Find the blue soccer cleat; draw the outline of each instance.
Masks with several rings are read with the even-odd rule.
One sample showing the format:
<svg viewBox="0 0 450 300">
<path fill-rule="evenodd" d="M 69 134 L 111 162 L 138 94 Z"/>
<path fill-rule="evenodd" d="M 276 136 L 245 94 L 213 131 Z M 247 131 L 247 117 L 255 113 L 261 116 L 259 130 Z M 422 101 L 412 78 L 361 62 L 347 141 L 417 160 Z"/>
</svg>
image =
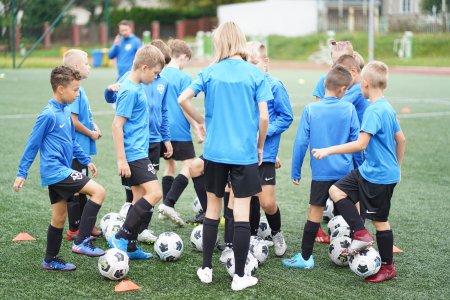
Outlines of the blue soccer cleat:
<svg viewBox="0 0 450 300">
<path fill-rule="evenodd" d="M 76 246 L 75 241 L 74 241 L 72 245 L 72 252 L 79 254 L 81 254 L 92 257 L 96 257 L 101 256 L 105 254 L 105 251 L 93 245 L 92 242 L 91 238 L 89 235 L 81 244 L 77 245 Z"/>
<path fill-rule="evenodd" d="M 116 238 L 116 237 L 114 233 L 108 240 L 108 245 L 112 248 L 116 248 L 125 252 L 127 252 L 128 240 L 121 238 Z"/>
<path fill-rule="evenodd" d="M 144 252 L 140 247 L 136 247 L 138 248 L 134 251 L 130 252 L 128 251 L 126 252 L 129 257 L 129 259 L 134 260 L 144 260 L 152 258 L 154 256 L 150 253 Z"/>
<path fill-rule="evenodd" d="M 50 262 L 46 262 L 44 259 L 41 265 L 43 269 L 48 270 L 70 271 L 72 271 L 76 269 L 76 266 L 73 264 L 69 263 L 58 257 L 54 257 Z"/>
<path fill-rule="evenodd" d="M 304 260 L 301 254 L 302 253 L 297 253 L 296 255 L 289 259 L 284 259 L 282 260 L 282 264 L 287 267 L 295 268 L 308 269 L 312 269 L 314 266 L 314 260 L 312 254 L 308 260 Z"/>
</svg>

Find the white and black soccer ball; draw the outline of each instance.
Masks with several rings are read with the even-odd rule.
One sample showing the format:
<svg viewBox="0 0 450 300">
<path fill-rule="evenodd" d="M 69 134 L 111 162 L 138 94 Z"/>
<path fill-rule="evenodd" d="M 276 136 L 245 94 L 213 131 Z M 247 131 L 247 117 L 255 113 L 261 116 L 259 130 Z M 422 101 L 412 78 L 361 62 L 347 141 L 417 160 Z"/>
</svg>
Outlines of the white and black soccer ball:
<svg viewBox="0 0 450 300">
<path fill-rule="evenodd" d="M 255 274 L 258 267 L 258 260 L 249 252 L 246 260 L 245 267 L 244 271 L 245 275 L 253 275 Z M 233 254 L 229 256 L 225 264 L 227 271 L 231 277 L 233 277 L 235 272 L 235 265 L 234 252 Z"/>
<path fill-rule="evenodd" d="M 264 263 L 267 259 L 269 255 L 269 248 L 267 244 L 261 237 L 257 236 L 252 236 L 250 242 L 249 250 L 257 260 L 259 265 L 260 264 Z"/>
<path fill-rule="evenodd" d="M 268 222 L 266 217 L 264 216 L 260 218 L 260 221 L 257 234 L 260 237 L 265 240 L 271 237 L 271 229 Z"/>
<path fill-rule="evenodd" d="M 122 227 L 124 222 L 121 220 L 114 220 L 107 223 L 106 230 L 104 234 L 105 239 L 108 241 L 110 238 L 112 236 L 119 232 L 120 228 Z"/>
<path fill-rule="evenodd" d="M 106 232 L 107 227 L 108 223 L 112 221 L 121 219 L 119 214 L 114 212 L 110 212 L 103 216 L 100 222 L 100 227 L 103 234 L 107 233 Z"/>
<path fill-rule="evenodd" d="M 334 208 L 334 203 L 329 197 L 326 202 L 326 204 L 323 213 L 324 218 L 327 218 L 329 220 L 333 218 L 334 216 L 334 212 L 333 214 Z"/>
<path fill-rule="evenodd" d="M 129 258 L 127 254 L 123 251 L 116 248 L 112 248 L 105 251 L 104 255 L 99 257 L 98 264 L 98 269 L 101 275 L 111 280 L 119 280 L 124 278 L 127 274 L 129 270 Z"/>
<path fill-rule="evenodd" d="M 204 211 L 200 202 L 199 198 L 197 197 L 195 197 L 192 205 L 193 212 L 197 215 L 205 213 L 204 212 Z"/>
<path fill-rule="evenodd" d="M 360 251 L 355 255 L 349 257 L 349 261 L 350 269 L 356 274 L 361 277 L 365 278 L 372 275 L 376 274 L 379 270 L 381 266 L 381 258 L 378 251 L 372 247 Z"/>
<path fill-rule="evenodd" d="M 197 250 L 201 252 L 203 251 L 203 224 L 200 224 L 193 229 L 190 236 L 190 240 L 193 247 Z M 219 239 L 219 238 L 217 235 L 215 246 L 217 246 Z"/>
<path fill-rule="evenodd" d="M 157 254 L 162 261 L 174 261 L 178 259 L 181 255 L 183 251 L 184 247 L 183 242 L 179 235 L 173 232 L 164 232 L 159 235 L 157 240 L 154 245 L 154 249 Z"/>
<path fill-rule="evenodd" d="M 332 241 L 337 238 L 344 237 L 351 237 L 351 231 L 350 227 L 346 226 L 341 226 L 333 230 L 333 231 L 330 236 L 331 241 Z"/>
<path fill-rule="evenodd" d="M 345 227 L 343 226 L 350 227 L 341 215 L 339 215 L 334 217 L 328 222 L 327 226 L 328 230 L 328 234 L 331 234 L 336 228 L 341 227 Z"/>
<path fill-rule="evenodd" d="M 348 261 L 348 257 L 347 255 L 343 255 L 342 252 L 347 249 L 350 245 L 352 240 L 348 237 L 343 236 L 341 237 L 336 238 L 330 242 L 328 249 L 328 255 L 332 262 L 333 261 L 336 265 L 341 266 L 346 266 L 349 264 Z"/>
</svg>

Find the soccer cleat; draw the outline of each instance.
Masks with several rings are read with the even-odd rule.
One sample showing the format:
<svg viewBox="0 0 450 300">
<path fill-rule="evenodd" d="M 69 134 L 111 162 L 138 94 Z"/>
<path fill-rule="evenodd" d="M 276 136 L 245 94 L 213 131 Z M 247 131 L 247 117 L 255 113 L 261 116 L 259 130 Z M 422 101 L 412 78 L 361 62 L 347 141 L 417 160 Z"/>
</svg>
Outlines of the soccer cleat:
<svg viewBox="0 0 450 300">
<path fill-rule="evenodd" d="M 168 217 L 167 216 L 162 214 L 163 213 L 158 213 L 158 219 L 161 220 L 168 220 Z"/>
<path fill-rule="evenodd" d="M 284 238 L 282 231 L 280 231 L 272 237 L 272 239 L 274 246 L 275 254 L 278 256 L 283 256 L 287 248 L 287 245 Z"/>
<path fill-rule="evenodd" d="M 284 259 L 282 260 L 282 264 L 287 267 L 295 268 L 308 269 L 312 269 L 314 266 L 314 259 L 312 254 L 308 260 L 304 260 L 304 259 L 301 254 L 302 253 L 297 253 L 296 255 L 289 259 Z"/>
<path fill-rule="evenodd" d="M 122 206 L 119 212 L 119 216 L 124 219 L 126 219 L 128 212 L 130 208 L 131 204 L 130 202 L 125 202 Z"/>
<path fill-rule="evenodd" d="M 315 242 L 320 243 L 329 244 L 330 242 L 330 236 L 328 236 L 319 226 L 319 229 L 317 235 L 315 239 Z"/>
<path fill-rule="evenodd" d="M 212 269 L 207 267 L 205 268 L 199 268 L 197 271 L 197 275 L 201 282 L 206 283 L 211 283 L 212 281 Z"/>
<path fill-rule="evenodd" d="M 150 253 L 144 252 L 140 247 L 136 247 L 138 248 L 134 251 L 130 252 L 128 251 L 126 252 L 130 260 L 144 260 L 152 258 L 154 256 Z"/>
<path fill-rule="evenodd" d="M 70 271 L 72 271 L 76 269 L 76 266 L 73 264 L 69 263 L 58 257 L 53 257 L 51 261 L 50 262 L 46 262 L 44 259 L 41 265 L 43 269 L 48 270 Z"/>
<path fill-rule="evenodd" d="M 152 243 L 156 242 L 157 238 L 153 233 L 153 232 L 148 229 L 144 229 L 140 234 L 139 232 L 137 240 L 140 242 L 148 243 Z"/>
<path fill-rule="evenodd" d="M 197 216 L 191 218 L 186 221 L 186 223 L 190 224 L 195 225 L 203 224 L 204 216 L 205 218 L 205 213 L 203 213 L 196 215 Z"/>
<path fill-rule="evenodd" d="M 116 238 L 116 236 L 114 233 L 108 240 L 108 245 L 112 248 L 116 248 L 125 252 L 127 252 L 128 240 L 121 238 Z"/>
<path fill-rule="evenodd" d="M 81 254 L 92 257 L 96 257 L 101 256 L 105 254 L 105 251 L 93 245 L 92 242 L 91 237 L 87 237 L 83 242 L 78 245 L 75 244 L 75 241 L 73 241 L 72 248 L 72 252 L 79 254 Z"/>
<path fill-rule="evenodd" d="M 274 244 L 272 240 L 270 240 L 266 239 L 265 241 L 264 239 L 265 244 L 269 247 L 275 246 L 274 245 Z"/>
<path fill-rule="evenodd" d="M 385 281 L 396 278 L 397 273 L 393 262 L 390 265 L 382 264 L 380 270 L 375 274 L 364 279 L 367 282 L 371 282 L 376 283 Z"/>
<path fill-rule="evenodd" d="M 233 279 L 231 286 L 232 290 L 235 291 L 239 291 L 244 289 L 255 285 L 258 283 L 258 279 L 257 278 L 250 275 L 245 275 L 242 277 L 241 277 L 236 274 L 234 274 Z"/>
<path fill-rule="evenodd" d="M 183 227 L 185 224 L 178 213 L 177 213 L 173 207 L 170 207 L 162 203 L 162 204 L 159 205 L 158 209 L 161 214 L 166 216 L 167 217 L 178 226 Z"/>
<path fill-rule="evenodd" d="M 79 230 L 74 231 L 68 230 L 66 234 L 66 239 L 67 241 L 71 241 L 75 240 L 78 235 L 79 231 Z"/>
<path fill-rule="evenodd" d="M 225 247 L 225 248 L 222 252 L 221 256 L 220 256 L 219 260 L 222 264 L 226 264 L 229 257 L 233 255 L 234 255 L 233 249 L 230 247 Z"/>
<path fill-rule="evenodd" d="M 348 248 L 348 254 L 353 255 L 360 251 L 365 249 L 373 245 L 374 241 L 374 240 L 371 234 L 365 229 L 361 230 L 359 230 L 354 232 L 353 236 L 353 240 Z"/>
<path fill-rule="evenodd" d="M 100 231 L 96 226 L 94 226 L 91 233 L 91 237 L 96 238 L 101 237 L 102 235 L 101 229 Z"/>
</svg>

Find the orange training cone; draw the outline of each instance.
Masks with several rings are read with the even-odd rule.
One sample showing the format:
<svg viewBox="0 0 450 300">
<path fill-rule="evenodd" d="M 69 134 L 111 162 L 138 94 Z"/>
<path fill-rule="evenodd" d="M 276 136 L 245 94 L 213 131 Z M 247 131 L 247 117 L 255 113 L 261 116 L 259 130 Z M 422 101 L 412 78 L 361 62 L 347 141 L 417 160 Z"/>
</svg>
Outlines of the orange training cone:
<svg viewBox="0 0 450 300">
<path fill-rule="evenodd" d="M 404 251 L 394 245 L 393 246 L 393 253 L 401 253 Z"/>
<path fill-rule="evenodd" d="M 25 232 L 22 232 L 18 234 L 13 240 L 14 241 L 30 241 L 37 240 L 29 234 Z"/>
<path fill-rule="evenodd" d="M 138 290 L 142 288 L 134 283 L 130 280 L 122 280 L 120 283 L 115 286 L 115 292 L 123 292 L 135 290 Z"/>
<path fill-rule="evenodd" d="M 408 107 L 403 107 L 401 110 L 402 113 L 411 113 L 411 109 Z"/>
</svg>

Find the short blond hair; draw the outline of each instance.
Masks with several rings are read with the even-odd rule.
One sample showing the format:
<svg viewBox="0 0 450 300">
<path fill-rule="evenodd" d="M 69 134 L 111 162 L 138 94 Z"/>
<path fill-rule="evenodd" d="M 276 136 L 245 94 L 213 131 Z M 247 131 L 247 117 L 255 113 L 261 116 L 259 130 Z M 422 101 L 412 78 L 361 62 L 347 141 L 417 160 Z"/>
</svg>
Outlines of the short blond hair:
<svg viewBox="0 0 450 300">
<path fill-rule="evenodd" d="M 388 76 L 388 66 L 384 63 L 380 61 L 371 61 L 363 68 L 362 73 L 362 78 L 368 82 L 369 86 L 380 89 L 384 90 L 387 86 Z"/>
<path fill-rule="evenodd" d="M 246 38 L 244 34 L 237 24 L 229 21 L 222 24 L 212 32 L 212 38 L 214 49 L 214 62 L 218 62 L 226 58 L 231 57 L 235 55 L 239 55 L 245 60 L 247 59 L 246 42 Z"/>
<path fill-rule="evenodd" d="M 256 64 L 258 63 L 260 58 L 265 59 L 263 58 L 267 58 L 267 51 L 266 46 L 262 43 L 258 41 L 249 41 L 251 42 L 247 42 L 248 61 L 251 63 Z"/>
<path fill-rule="evenodd" d="M 133 64 L 133 70 L 136 70 L 145 65 L 147 65 L 149 68 L 153 68 L 159 65 L 162 68 L 160 69 L 164 68 L 165 64 L 165 60 L 164 56 L 160 50 L 156 47 L 152 45 L 145 45 L 139 49 L 136 54 L 135 57 Z"/>
<path fill-rule="evenodd" d="M 87 58 L 88 56 L 86 52 L 78 49 L 70 49 L 66 51 L 63 56 L 63 65 L 66 66 L 71 66 L 78 65 L 81 63 L 81 59 L 82 57 L 86 57 Z"/>
<path fill-rule="evenodd" d="M 361 54 L 359 52 L 355 51 L 354 50 L 353 55 L 354 57 L 359 65 L 359 66 L 361 70 L 363 69 L 365 65 L 365 61 Z"/>
<path fill-rule="evenodd" d="M 166 64 L 170 63 L 171 59 L 171 51 L 169 47 L 165 42 L 160 39 L 154 39 L 156 40 L 152 40 L 152 41 L 150 44 L 158 48 L 162 53 L 164 55 L 165 61 Z"/>
</svg>

